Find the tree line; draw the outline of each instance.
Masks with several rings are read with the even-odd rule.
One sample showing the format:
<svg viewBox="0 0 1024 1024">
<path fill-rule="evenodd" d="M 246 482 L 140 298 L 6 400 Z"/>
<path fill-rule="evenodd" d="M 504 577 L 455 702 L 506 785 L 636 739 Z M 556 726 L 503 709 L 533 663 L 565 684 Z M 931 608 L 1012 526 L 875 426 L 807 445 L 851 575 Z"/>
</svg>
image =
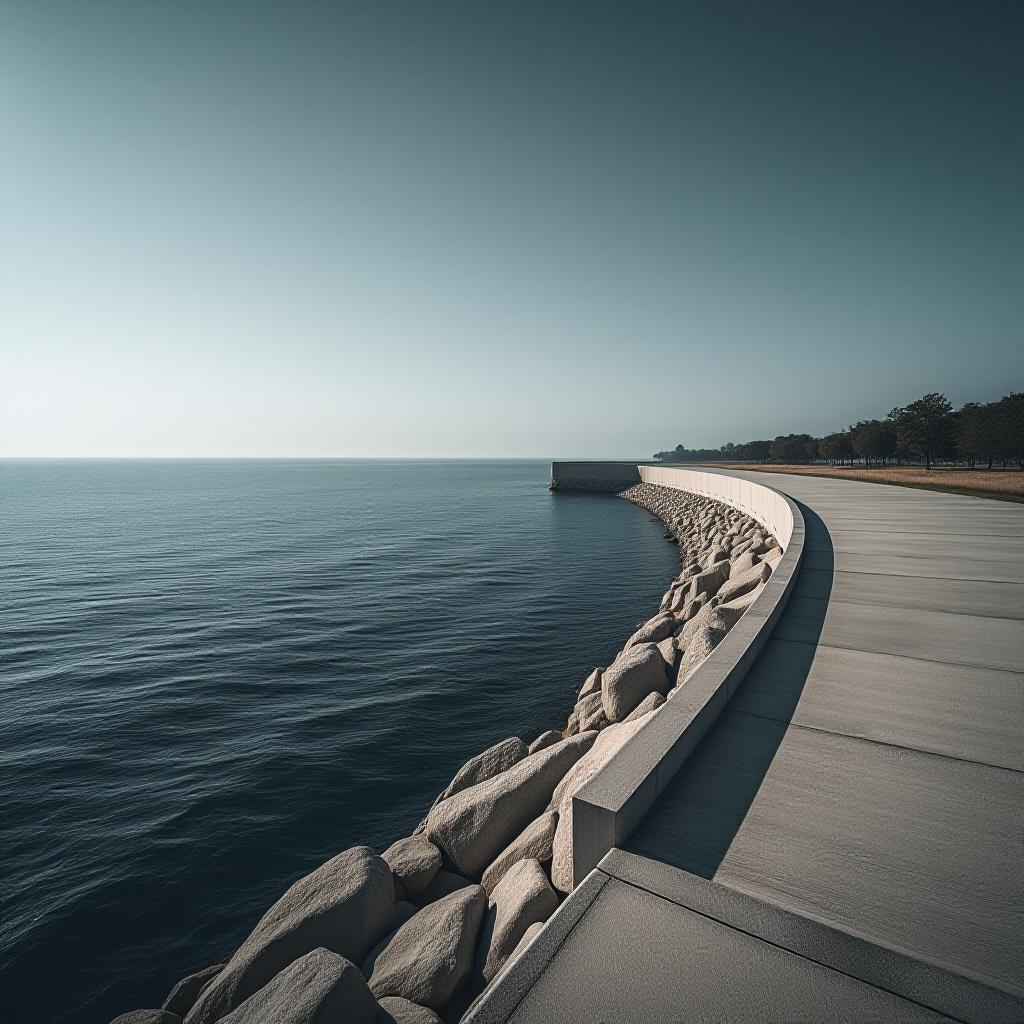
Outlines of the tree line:
<svg viewBox="0 0 1024 1024">
<path fill-rule="evenodd" d="M 740 443 L 728 442 L 718 449 L 688 449 L 681 445 L 672 450 L 655 453 L 654 459 L 669 462 L 712 461 L 795 464 L 827 463 L 841 465 L 862 462 L 866 465 L 923 464 L 929 469 L 937 462 L 967 464 L 972 470 L 980 465 L 1024 468 L 1024 393 L 1012 392 L 997 401 L 986 403 L 968 402 L 955 411 L 945 394 L 933 393 L 890 411 L 886 418 L 861 420 L 845 429 L 818 438 L 808 434 L 791 434 Z"/>
</svg>

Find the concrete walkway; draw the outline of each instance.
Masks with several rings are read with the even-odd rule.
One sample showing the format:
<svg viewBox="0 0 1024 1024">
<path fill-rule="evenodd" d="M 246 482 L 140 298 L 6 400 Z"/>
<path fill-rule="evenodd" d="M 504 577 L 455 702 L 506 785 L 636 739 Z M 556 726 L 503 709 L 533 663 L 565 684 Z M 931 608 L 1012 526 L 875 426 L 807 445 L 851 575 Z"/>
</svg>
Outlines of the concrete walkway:
<svg viewBox="0 0 1024 1024">
<path fill-rule="evenodd" d="M 528 1021 L 1024 1020 L 1024 505 L 885 486 L 779 474 L 735 473 L 786 492 L 800 503 L 807 529 L 804 561 L 794 593 L 763 653 L 718 721 L 621 850 L 610 853 L 574 907 L 548 924 L 547 946 L 526 954 L 478 1019 Z"/>
</svg>

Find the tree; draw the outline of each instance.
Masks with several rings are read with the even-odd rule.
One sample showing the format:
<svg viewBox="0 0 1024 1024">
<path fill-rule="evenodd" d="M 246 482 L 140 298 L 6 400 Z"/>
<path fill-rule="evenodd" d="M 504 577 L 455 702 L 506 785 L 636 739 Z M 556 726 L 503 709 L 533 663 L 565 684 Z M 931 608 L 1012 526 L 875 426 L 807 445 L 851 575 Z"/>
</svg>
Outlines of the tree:
<svg viewBox="0 0 1024 1024">
<path fill-rule="evenodd" d="M 993 403 L 994 431 L 1000 442 L 1004 466 L 1006 458 L 1015 459 L 1020 470 L 1024 470 L 1024 393 L 1012 392 L 997 402 Z"/>
<path fill-rule="evenodd" d="M 923 459 L 930 470 L 936 459 L 952 455 L 974 467 L 978 459 L 987 459 L 990 470 L 995 459 L 1001 460 L 1004 470 L 1009 462 L 1024 471 L 1024 393 L 1012 392 L 996 402 L 984 404 L 968 402 L 955 412 L 945 395 L 933 392 L 903 407 L 894 408 L 885 420 L 861 420 L 852 426 L 817 439 L 807 434 L 780 435 L 771 440 L 759 439 L 741 443 L 728 442 L 719 449 L 688 449 L 680 443 L 675 449 L 656 453 L 653 458 L 666 462 L 729 461 L 761 463 L 808 463 L 820 458 L 841 463 L 860 455 L 866 463 Z"/>
<path fill-rule="evenodd" d="M 751 456 L 754 461 L 765 463 L 769 460 L 771 451 L 771 442 L 767 440 L 755 440 L 749 443 L 751 451 Z"/>
<path fill-rule="evenodd" d="M 840 431 L 828 435 L 820 440 L 818 444 L 818 450 L 821 456 L 831 462 L 839 461 L 841 465 L 847 458 L 852 459 L 856 455 L 849 431 Z"/>
<path fill-rule="evenodd" d="M 850 429 L 851 441 L 854 451 L 864 459 L 867 465 L 873 460 L 880 461 L 884 465 L 888 459 L 896 456 L 897 444 L 896 431 L 893 422 L 878 420 L 860 421 Z"/>
<path fill-rule="evenodd" d="M 973 470 L 978 459 L 986 459 L 990 470 L 994 458 L 1005 458 L 1007 453 L 1006 441 L 1000 422 L 998 403 L 966 403 L 959 411 L 953 414 L 953 433 L 959 455 Z"/>
<path fill-rule="evenodd" d="M 893 409 L 889 414 L 889 418 L 895 425 L 898 445 L 925 458 L 926 468 L 930 470 L 935 458 L 947 453 L 951 445 L 952 407 L 945 395 L 937 393 L 930 393 L 904 407 Z"/>
<path fill-rule="evenodd" d="M 773 462 L 782 464 L 803 463 L 811 461 L 817 454 L 817 441 L 808 434 L 792 434 L 790 435 L 781 435 L 775 438 L 770 447 L 770 457 Z"/>
<path fill-rule="evenodd" d="M 671 451 L 663 451 L 655 453 L 653 458 L 660 461 L 670 462 L 717 461 L 722 457 L 722 451 L 715 449 L 687 449 L 681 444 Z"/>
<path fill-rule="evenodd" d="M 654 454 L 653 458 L 660 461 L 682 461 L 686 451 L 684 446 L 680 443 L 674 450 L 668 451 L 661 451 Z"/>
<path fill-rule="evenodd" d="M 770 454 L 771 442 L 764 440 L 755 440 L 736 445 L 733 450 L 736 458 L 741 461 L 748 462 L 767 462 Z"/>
</svg>

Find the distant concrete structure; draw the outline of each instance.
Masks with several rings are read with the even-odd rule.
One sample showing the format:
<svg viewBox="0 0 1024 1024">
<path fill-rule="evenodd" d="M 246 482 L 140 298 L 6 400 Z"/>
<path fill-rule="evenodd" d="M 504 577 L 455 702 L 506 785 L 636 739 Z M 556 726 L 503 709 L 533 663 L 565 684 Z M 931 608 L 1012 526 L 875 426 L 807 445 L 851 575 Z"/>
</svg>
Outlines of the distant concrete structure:
<svg viewBox="0 0 1024 1024">
<path fill-rule="evenodd" d="M 806 476 L 636 466 L 646 482 L 697 489 L 760 515 L 795 513 L 784 556 L 743 634 L 733 631 L 708 658 L 690 704 L 708 709 L 689 724 L 670 702 L 577 797 L 573 822 L 596 830 L 585 858 L 597 857 L 611 835 L 614 845 L 519 958 L 508 965 L 468 1019 L 483 1022 L 792 1021 L 1024 1021 L 1024 559 L 1024 506 L 942 493 Z M 614 479 L 619 464 L 598 474 L 589 463 L 553 468 L 553 481 Z M 721 677 L 746 661 L 742 685 L 721 685 Z M 736 636 L 750 644 L 745 652 L 727 650 L 711 664 Z"/>
<path fill-rule="evenodd" d="M 550 490 L 603 492 L 615 493 L 641 481 L 638 464 L 634 462 L 556 462 L 552 464 Z"/>
</svg>

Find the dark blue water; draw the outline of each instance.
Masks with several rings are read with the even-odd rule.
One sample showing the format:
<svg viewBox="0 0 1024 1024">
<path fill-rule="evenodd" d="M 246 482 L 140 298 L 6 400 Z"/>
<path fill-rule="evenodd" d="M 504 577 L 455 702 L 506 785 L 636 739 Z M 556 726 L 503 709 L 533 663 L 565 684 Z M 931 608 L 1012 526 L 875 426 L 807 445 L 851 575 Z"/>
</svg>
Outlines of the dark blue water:
<svg viewBox="0 0 1024 1024">
<path fill-rule="evenodd" d="M 121 462 L 0 462 L 0 1017 L 13 1022 L 102 1022 L 127 1009 L 158 1005 L 177 977 L 227 956 L 289 882 L 353 843 L 383 846 L 412 830 L 442 786 L 467 758 L 500 738 L 563 724 L 584 674 L 613 654 L 639 618 L 652 611 L 676 565 L 675 550 L 644 512 L 614 497 L 549 494 L 549 464 L 537 462 Z"/>
</svg>

